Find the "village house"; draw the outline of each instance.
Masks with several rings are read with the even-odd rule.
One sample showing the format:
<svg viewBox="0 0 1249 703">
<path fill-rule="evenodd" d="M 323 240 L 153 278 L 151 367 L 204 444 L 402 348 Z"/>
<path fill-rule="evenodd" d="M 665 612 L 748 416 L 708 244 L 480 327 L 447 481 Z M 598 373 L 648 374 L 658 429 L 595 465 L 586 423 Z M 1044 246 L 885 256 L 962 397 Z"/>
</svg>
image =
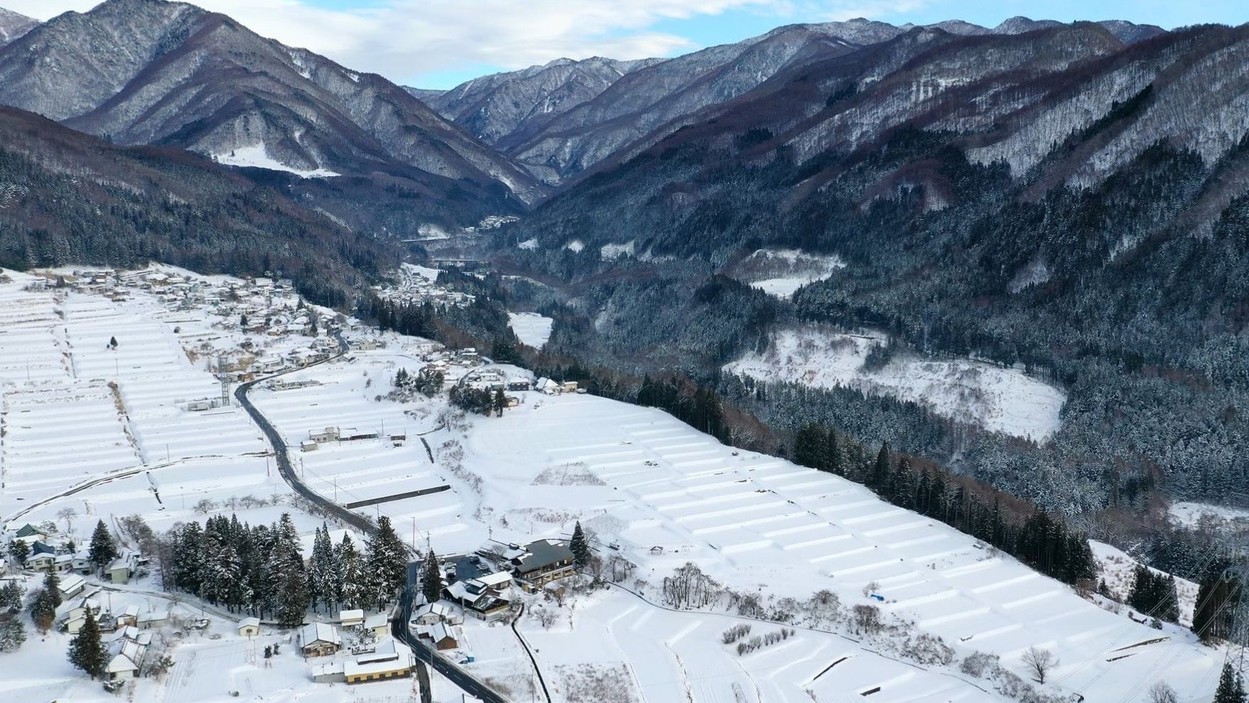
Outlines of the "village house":
<svg viewBox="0 0 1249 703">
<path fill-rule="evenodd" d="M 491 586 L 480 578 L 458 581 L 446 587 L 445 592 L 449 599 L 461 606 L 464 613 L 479 619 L 489 621 L 497 620 L 506 616 L 510 609 L 510 599 L 504 591 L 508 590 L 499 586 Z M 511 582 L 511 575 L 507 574 L 507 583 Z"/>
<path fill-rule="evenodd" d="M 68 574 L 59 580 L 58 589 L 63 599 L 69 599 L 82 593 L 86 585 L 85 579 L 81 576 L 77 574 Z"/>
<path fill-rule="evenodd" d="M 407 646 L 387 636 L 346 657 L 340 657 L 316 666 L 312 677 L 315 682 L 322 683 L 344 682 L 353 684 L 392 679 L 410 676 L 415 665 L 415 657 Z"/>
<path fill-rule="evenodd" d="M 108 662 L 105 672 L 106 680 L 113 681 L 121 681 L 138 678 L 139 674 L 139 666 L 123 654 L 117 654 Z"/>
<path fill-rule="evenodd" d="M 338 629 L 332 625 L 325 623 L 310 623 L 300 628 L 299 639 L 301 651 L 305 657 L 316 657 L 332 655 L 342 648 L 342 641 Z"/>
<path fill-rule="evenodd" d="M 432 626 L 442 622 L 454 624 L 459 624 L 461 620 L 455 610 L 443 603 L 439 602 L 424 605 L 414 611 L 411 621 L 412 626 Z"/>
<path fill-rule="evenodd" d="M 575 558 L 566 543 L 561 540 L 544 539 L 531 542 L 510 559 L 516 579 L 533 591 L 554 580 L 571 575 L 575 570 Z"/>
<path fill-rule="evenodd" d="M 417 628 L 417 638 L 431 642 L 432 646 L 439 651 L 445 651 L 459 648 L 458 630 L 453 626 L 443 623 L 438 623 L 432 626 Z"/>
<path fill-rule="evenodd" d="M 339 617 L 339 624 L 344 628 L 349 628 L 358 626 L 363 624 L 365 620 L 365 615 L 363 609 L 340 610 Z"/>
<path fill-rule="evenodd" d="M 27 523 L 17 530 L 13 539 L 16 541 L 22 541 L 30 545 L 36 542 L 42 542 L 47 539 L 47 535 L 37 527 Z"/>
</svg>

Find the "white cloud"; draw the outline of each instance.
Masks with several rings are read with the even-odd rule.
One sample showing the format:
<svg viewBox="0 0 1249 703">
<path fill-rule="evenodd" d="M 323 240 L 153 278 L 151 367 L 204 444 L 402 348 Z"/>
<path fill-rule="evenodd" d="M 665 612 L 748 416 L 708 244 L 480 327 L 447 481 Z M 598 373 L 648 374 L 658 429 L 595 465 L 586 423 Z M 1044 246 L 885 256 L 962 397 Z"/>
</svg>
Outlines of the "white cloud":
<svg viewBox="0 0 1249 703">
<path fill-rule="evenodd" d="M 333 10 L 314 7 L 301 0 L 196 0 L 195 5 L 230 15 L 259 34 L 320 53 L 354 69 L 379 73 L 400 81 L 428 73 L 478 65 L 518 68 L 562 57 L 583 58 L 595 55 L 629 58 L 669 55 L 693 47 L 688 38 L 653 30 L 653 25 L 664 20 L 696 18 L 741 9 L 753 9 L 783 15 L 790 5 L 786 0 L 528 0 L 388 0 L 357 9 Z M 0 6 L 44 20 L 68 10 L 87 11 L 99 0 L 0 0 Z"/>
</svg>

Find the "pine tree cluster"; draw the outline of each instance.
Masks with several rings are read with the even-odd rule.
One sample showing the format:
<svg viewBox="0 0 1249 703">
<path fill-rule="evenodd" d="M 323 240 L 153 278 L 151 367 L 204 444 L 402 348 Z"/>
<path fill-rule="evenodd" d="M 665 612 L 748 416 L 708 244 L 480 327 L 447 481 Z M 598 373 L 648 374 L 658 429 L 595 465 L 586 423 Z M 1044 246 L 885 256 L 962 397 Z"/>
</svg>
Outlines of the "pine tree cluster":
<svg viewBox="0 0 1249 703">
<path fill-rule="evenodd" d="M 1143 613 L 1163 621 L 1174 623 L 1178 621 L 1179 609 L 1175 577 L 1172 575 L 1157 573 L 1142 565 L 1137 565 L 1134 572 L 1134 581 L 1128 600 L 1128 605 Z"/>
<path fill-rule="evenodd" d="M 1228 638 L 1235 630 L 1238 602 L 1241 596 L 1241 584 L 1239 580 L 1226 572 L 1231 562 L 1224 558 L 1217 558 L 1209 565 L 1199 584 L 1193 616 L 1192 627 L 1193 632 L 1206 641 Z"/>
<path fill-rule="evenodd" d="M 380 518 L 378 532 L 368 541 L 365 553 L 360 554 L 347 534 L 338 545 L 332 545 L 326 525 L 318 527 L 307 565 L 302 558 L 298 533 L 289 514 L 283 514 L 277 524 L 250 526 L 234 517 L 212 516 L 201 526 L 197 521 L 182 525 L 167 535 L 173 546 L 173 586 L 233 612 L 246 612 L 261 618 L 274 617 L 285 625 L 300 625 L 310 608 L 330 612 L 337 608 L 382 609 L 403 583 L 407 560 L 405 550 L 386 517 Z"/>
<path fill-rule="evenodd" d="M 1016 557 L 1044 574 L 1069 583 L 1096 577 L 1096 564 L 1085 536 L 1069 529 L 1065 523 L 1042 510 L 1033 511 L 1027 518 L 1017 522 L 1005 515 L 997 497 L 991 502 L 967 490 L 961 483 L 951 490 L 942 472 L 934 469 L 914 470 L 906 457 L 894 461 L 887 442 L 883 444 L 872 462 L 864 462 L 862 448 L 833 429 L 807 424 L 796 435 L 793 455 L 796 462 L 820 470 L 844 476 L 864 484 L 890 503 L 939 520 Z"/>
</svg>

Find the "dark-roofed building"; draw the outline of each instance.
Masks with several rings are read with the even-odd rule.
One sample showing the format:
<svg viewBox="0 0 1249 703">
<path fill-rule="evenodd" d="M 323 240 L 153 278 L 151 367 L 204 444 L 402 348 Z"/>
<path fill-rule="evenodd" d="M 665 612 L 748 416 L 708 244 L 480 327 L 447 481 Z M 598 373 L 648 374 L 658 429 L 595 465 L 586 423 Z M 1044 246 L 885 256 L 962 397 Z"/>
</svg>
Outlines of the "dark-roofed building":
<svg viewBox="0 0 1249 703">
<path fill-rule="evenodd" d="M 532 542 L 524 547 L 524 552 L 510 560 L 517 579 L 535 589 L 554 580 L 571 575 L 575 569 L 575 558 L 567 544 L 561 540 L 544 539 Z"/>
</svg>

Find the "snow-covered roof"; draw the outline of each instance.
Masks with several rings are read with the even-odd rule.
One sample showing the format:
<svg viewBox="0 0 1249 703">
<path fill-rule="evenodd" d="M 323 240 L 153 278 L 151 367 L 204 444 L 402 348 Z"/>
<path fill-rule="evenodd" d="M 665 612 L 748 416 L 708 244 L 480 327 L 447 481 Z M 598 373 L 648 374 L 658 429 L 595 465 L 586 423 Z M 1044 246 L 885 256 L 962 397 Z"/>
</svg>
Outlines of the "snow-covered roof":
<svg viewBox="0 0 1249 703">
<path fill-rule="evenodd" d="M 364 622 L 364 627 L 368 629 L 374 629 L 381 627 L 388 626 L 389 620 L 384 613 L 377 613 L 366 618 Z"/>
<path fill-rule="evenodd" d="M 418 635 L 423 635 L 430 638 L 434 643 L 438 643 L 448 639 L 454 640 L 458 643 L 459 638 L 457 630 L 454 626 L 441 622 L 430 626 L 421 626 L 417 628 Z"/>
<path fill-rule="evenodd" d="M 344 674 L 349 678 L 412 668 L 415 661 L 411 650 L 389 638 L 384 638 L 377 643 L 374 652 L 347 660 L 344 664 Z"/>
<path fill-rule="evenodd" d="M 341 637 L 337 628 L 332 625 L 325 623 L 310 623 L 300 628 L 300 641 L 303 647 L 320 641 L 337 645 L 341 643 Z"/>
<path fill-rule="evenodd" d="M 488 587 L 493 587 L 505 584 L 510 583 L 512 579 L 512 573 L 505 571 L 497 572 L 477 577 L 475 580 Z"/>
<path fill-rule="evenodd" d="M 365 617 L 363 609 L 353 609 L 340 611 L 339 618 L 341 624 L 345 625 L 362 623 Z"/>
<path fill-rule="evenodd" d="M 413 617 L 419 617 L 424 615 L 431 614 L 441 617 L 445 617 L 453 613 L 452 609 L 443 603 L 429 603 L 420 607 L 413 613 Z"/>
<path fill-rule="evenodd" d="M 136 664 L 123 654 L 119 654 L 111 659 L 106 668 L 106 673 L 120 673 L 128 671 L 137 671 L 138 667 Z"/>
<path fill-rule="evenodd" d="M 256 617 L 249 617 L 241 619 L 238 623 L 238 628 L 253 627 L 259 627 L 260 623 L 260 619 Z"/>
<path fill-rule="evenodd" d="M 60 579 L 59 586 L 60 591 L 64 593 L 68 593 L 85 587 L 86 583 L 85 579 L 81 576 L 76 574 L 67 574 Z"/>
</svg>

